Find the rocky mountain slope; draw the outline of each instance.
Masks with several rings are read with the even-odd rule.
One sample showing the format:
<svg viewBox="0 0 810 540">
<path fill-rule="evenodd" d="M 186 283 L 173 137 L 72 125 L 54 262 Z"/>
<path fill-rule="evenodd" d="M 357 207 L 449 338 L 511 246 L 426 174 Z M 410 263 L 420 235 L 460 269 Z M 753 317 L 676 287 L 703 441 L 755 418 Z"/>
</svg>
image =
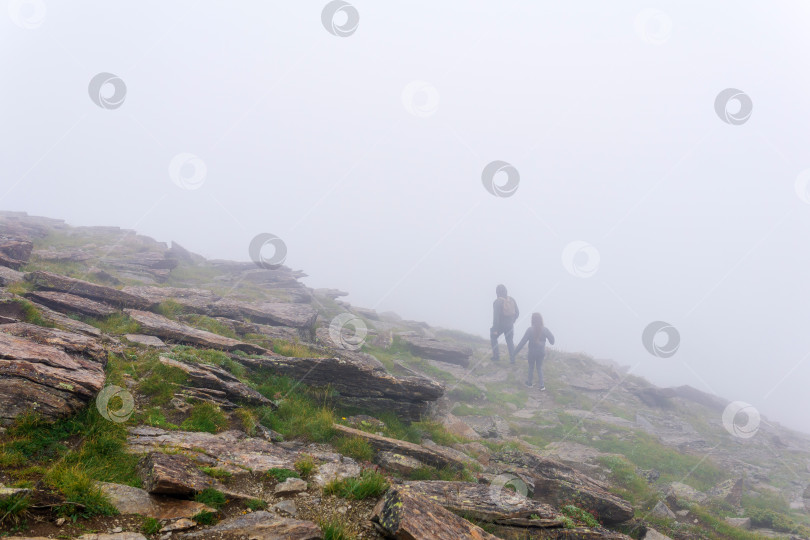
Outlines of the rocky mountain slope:
<svg viewBox="0 0 810 540">
<path fill-rule="evenodd" d="M 611 363 L 550 349 L 545 366 L 547 391 L 525 388 L 525 356 L 514 366 L 489 361 L 488 343 L 481 338 L 346 304 L 340 290 L 310 289 L 300 281 L 305 275 L 282 266 L 266 269 L 251 263 L 207 260 L 182 248 L 112 227 L 70 227 L 62 221 L 0 212 L 0 536 L 103 539 L 172 538 L 570 538 L 810 538 L 810 438 L 763 419 L 754 433 L 728 419 L 729 402 L 689 387 L 659 388 Z"/>
</svg>

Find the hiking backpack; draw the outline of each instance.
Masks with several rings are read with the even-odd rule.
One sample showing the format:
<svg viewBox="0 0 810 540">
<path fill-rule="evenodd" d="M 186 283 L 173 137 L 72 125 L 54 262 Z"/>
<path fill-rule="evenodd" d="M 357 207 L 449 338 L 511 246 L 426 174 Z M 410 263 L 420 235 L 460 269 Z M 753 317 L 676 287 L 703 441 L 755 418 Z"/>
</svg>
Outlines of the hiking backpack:
<svg viewBox="0 0 810 540">
<path fill-rule="evenodd" d="M 513 298 L 507 296 L 503 299 L 502 306 L 502 314 L 505 320 L 512 322 L 516 319 L 517 308 L 516 303 Z"/>
</svg>

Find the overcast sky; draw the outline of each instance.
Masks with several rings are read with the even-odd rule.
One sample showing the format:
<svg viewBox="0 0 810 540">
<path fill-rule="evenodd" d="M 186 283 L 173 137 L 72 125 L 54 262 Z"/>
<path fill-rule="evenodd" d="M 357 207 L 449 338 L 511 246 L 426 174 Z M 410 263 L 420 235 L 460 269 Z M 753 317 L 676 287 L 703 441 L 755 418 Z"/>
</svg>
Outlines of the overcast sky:
<svg viewBox="0 0 810 540">
<path fill-rule="evenodd" d="M 496 284 L 505 283 L 526 317 L 516 325 L 521 334 L 533 309 L 542 312 L 561 349 L 613 359 L 661 385 L 685 384 L 750 404 L 774 420 L 810 431 L 810 331 L 810 189 L 802 172 L 810 168 L 810 4 L 806 2 L 516 2 L 354 1 L 331 16 L 326 1 L 264 2 L 58 2 L 10 1 L 7 15 L 0 12 L 0 208 L 65 219 L 71 225 L 116 225 L 179 244 L 208 257 L 247 260 L 249 241 L 259 233 L 274 233 L 287 244 L 287 266 L 308 272 L 307 285 L 345 289 L 352 303 L 487 336 Z M 671 324 L 679 334 L 678 350 L 669 356 L 664 332 L 655 340 L 665 354 L 651 355 L 642 343 L 643 330 L 656 320 Z M 503 161 L 518 187 L 503 192 L 507 172 L 498 173 L 491 194 L 481 176 L 492 161 Z"/>
</svg>

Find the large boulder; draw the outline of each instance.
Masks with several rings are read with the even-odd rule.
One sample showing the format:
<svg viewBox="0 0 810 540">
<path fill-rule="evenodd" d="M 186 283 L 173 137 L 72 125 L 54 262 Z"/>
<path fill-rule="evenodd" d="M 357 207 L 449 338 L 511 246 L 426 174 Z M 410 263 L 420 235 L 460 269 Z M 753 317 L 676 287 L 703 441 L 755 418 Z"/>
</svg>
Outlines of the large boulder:
<svg viewBox="0 0 810 540">
<path fill-rule="evenodd" d="M 154 494 L 163 494 L 177 496 L 187 496 L 203 490 L 211 486 L 213 482 L 212 478 L 204 474 L 194 462 L 186 456 L 181 454 L 167 454 L 160 452 L 150 452 L 140 461 L 138 471 L 143 487 L 148 492 Z"/>
<path fill-rule="evenodd" d="M 400 335 L 399 338 L 411 351 L 414 355 L 429 359 L 460 365 L 468 368 L 470 359 L 473 353 L 472 349 L 468 347 L 435 339 L 408 335 Z"/>
<path fill-rule="evenodd" d="M 374 508 L 372 520 L 375 524 L 387 537 L 406 540 L 497 540 L 496 536 L 488 533 L 479 527 L 447 510 L 435 502 L 406 488 L 392 486 Z"/>
<path fill-rule="evenodd" d="M 182 323 L 174 321 L 156 313 L 132 309 L 125 309 L 126 313 L 139 324 L 143 332 L 152 335 L 165 339 L 191 345 L 228 351 L 240 350 L 252 354 L 261 354 L 268 352 L 261 347 L 192 327 Z"/>
<path fill-rule="evenodd" d="M 33 245 L 31 241 L 4 236 L 0 236 L 0 265 L 16 270 L 28 262 L 33 249 Z"/>
<path fill-rule="evenodd" d="M 67 344 L 62 348 L 40 343 L 0 331 L 0 423 L 7 422 L 26 412 L 35 411 L 47 418 L 53 419 L 69 415 L 84 407 L 98 394 L 105 382 L 105 362 L 93 359 L 91 355 L 76 354 L 77 349 Z M 59 331 L 53 331 L 61 334 L 65 340 L 71 339 L 76 340 L 83 336 L 73 337 Z M 1 330 L 15 325 L 0 325 Z"/>
<path fill-rule="evenodd" d="M 44 271 L 35 271 L 26 275 L 26 279 L 41 289 L 56 291 L 71 294 L 117 306 L 138 309 L 149 309 L 154 307 L 155 303 L 145 298 L 116 289 L 101 285 Z"/>
<path fill-rule="evenodd" d="M 619 523 L 632 519 L 634 512 L 630 503 L 611 493 L 607 484 L 590 477 L 563 463 L 535 454 L 517 451 L 503 451 L 491 455 L 490 465 L 498 473 L 508 472 L 515 475 L 525 482 L 533 498 L 554 506 L 561 506 L 573 499 L 578 500 L 581 506 L 595 515 L 604 523 Z"/>
<path fill-rule="evenodd" d="M 142 489 L 126 485 L 103 482 L 97 482 L 98 487 L 102 493 L 121 514 L 136 514 L 161 520 L 181 518 L 189 518 L 203 511 L 213 512 L 214 509 L 198 502 L 153 495 Z"/>
</svg>

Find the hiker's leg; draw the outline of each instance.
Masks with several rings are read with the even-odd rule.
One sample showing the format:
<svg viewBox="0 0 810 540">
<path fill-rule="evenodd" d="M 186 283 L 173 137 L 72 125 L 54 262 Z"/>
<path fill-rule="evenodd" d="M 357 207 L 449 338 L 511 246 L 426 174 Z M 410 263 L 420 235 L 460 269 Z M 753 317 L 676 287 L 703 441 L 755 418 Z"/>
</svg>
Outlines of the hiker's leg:
<svg viewBox="0 0 810 540">
<path fill-rule="evenodd" d="M 537 359 L 536 364 L 539 382 L 539 388 L 544 388 L 544 379 L 542 370 L 543 362 L 544 358 L 542 357 Z"/>
<path fill-rule="evenodd" d="M 499 355 L 498 338 L 500 334 L 493 327 L 490 332 L 492 353 L 492 361 L 499 361 Z"/>
<path fill-rule="evenodd" d="M 533 357 L 529 356 L 528 361 L 528 375 L 527 382 L 532 385 L 535 365 L 535 362 Z"/>
<path fill-rule="evenodd" d="M 514 363 L 515 361 L 515 356 L 514 349 L 515 349 L 513 340 L 514 334 L 514 328 L 512 327 L 504 333 L 507 345 L 511 362 Z"/>
</svg>

